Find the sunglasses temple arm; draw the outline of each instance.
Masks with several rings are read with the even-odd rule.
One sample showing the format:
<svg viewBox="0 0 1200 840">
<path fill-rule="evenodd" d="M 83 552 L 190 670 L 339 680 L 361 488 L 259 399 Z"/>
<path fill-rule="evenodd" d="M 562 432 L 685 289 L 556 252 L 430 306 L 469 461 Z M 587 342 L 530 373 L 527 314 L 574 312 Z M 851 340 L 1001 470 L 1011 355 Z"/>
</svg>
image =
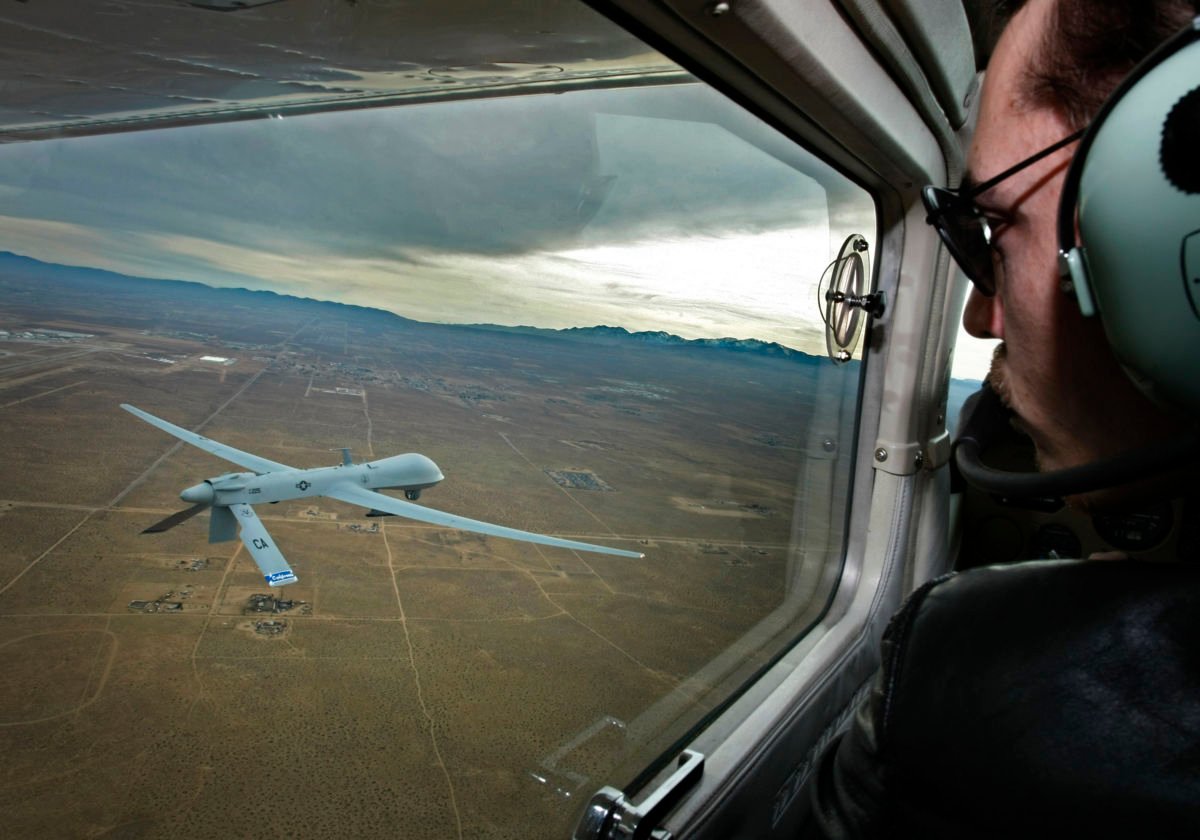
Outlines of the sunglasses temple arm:
<svg viewBox="0 0 1200 840">
<path fill-rule="evenodd" d="M 990 179 L 975 187 L 962 197 L 971 198 L 981 194 L 1005 179 L 1075 141 L 1082 137 L 1087 129 L 1080 129 L 1030 157 L 1018 163 Z"/>
</svg>

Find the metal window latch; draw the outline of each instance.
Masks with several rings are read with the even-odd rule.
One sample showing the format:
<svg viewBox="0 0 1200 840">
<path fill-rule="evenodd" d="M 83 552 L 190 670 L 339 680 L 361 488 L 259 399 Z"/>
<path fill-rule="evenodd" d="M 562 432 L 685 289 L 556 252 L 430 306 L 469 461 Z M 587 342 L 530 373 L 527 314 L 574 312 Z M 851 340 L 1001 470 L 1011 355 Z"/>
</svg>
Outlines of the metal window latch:
<svg viewBox="0 0 1200 840">
<path fill-rule="evenodd" d="M 825 295 L 827 301 L 834 303 L 840 303 L 848 307 L 861 309 L 876 319 L 882 317 L 886 308 L 886 294 L 883 290 L 861 295 L 834 290 L 829 290 Z"/>
<path fill-rule="evenodd" d="M 633 805 L 620 790 L 605 786 L 593 796 L 579 822 L 573 835 L 573 840 L 664 840 L 670 836 L 667 832 L 655 830 L 657 825 L 682 797 L 702 777 L 704 754 L 685 749 L 678 758 L 676 769 L 663 783 L 638 805 Z"/>
</svg>

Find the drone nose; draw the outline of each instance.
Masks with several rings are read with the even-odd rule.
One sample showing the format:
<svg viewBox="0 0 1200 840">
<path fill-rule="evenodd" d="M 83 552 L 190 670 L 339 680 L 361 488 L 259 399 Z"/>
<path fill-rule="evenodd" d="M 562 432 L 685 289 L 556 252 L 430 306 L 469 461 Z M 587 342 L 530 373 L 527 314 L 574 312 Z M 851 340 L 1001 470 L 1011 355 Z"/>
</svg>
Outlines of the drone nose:
<svg viewBox="0 0 1200 840">
<path fill-rule="evenodd" d="M 182 500 L 196 504 L 211 504 L 214 499 L 214 492 L 211 484 L 204 482 L 188 488 L 181 492 L 180 497 Z"/>
<path fill-rule="evenodd" d="M 437 483 L 444 480 L 444 476 L 434 461 L 426 456 L 420 456 L 422 464 L 428 472 L 426 480 L 432 483 Z"/>
</svg>

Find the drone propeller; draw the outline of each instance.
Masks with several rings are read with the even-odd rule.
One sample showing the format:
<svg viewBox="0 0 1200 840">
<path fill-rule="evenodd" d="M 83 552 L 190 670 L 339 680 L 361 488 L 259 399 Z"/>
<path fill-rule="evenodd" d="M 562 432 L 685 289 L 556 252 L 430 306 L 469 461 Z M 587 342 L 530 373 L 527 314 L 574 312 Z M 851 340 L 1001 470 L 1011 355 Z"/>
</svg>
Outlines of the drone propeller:
<svg viewBox="0 0 1200 840">
<path fill-rule="evenodd" d="M 142 534 L 151 533 L 159 533 L 164 532 L 186 521 L 209 507 L 207 503 L 200 503 L 189 508 L 172 514 L 143 530 Z"/>
</svg>

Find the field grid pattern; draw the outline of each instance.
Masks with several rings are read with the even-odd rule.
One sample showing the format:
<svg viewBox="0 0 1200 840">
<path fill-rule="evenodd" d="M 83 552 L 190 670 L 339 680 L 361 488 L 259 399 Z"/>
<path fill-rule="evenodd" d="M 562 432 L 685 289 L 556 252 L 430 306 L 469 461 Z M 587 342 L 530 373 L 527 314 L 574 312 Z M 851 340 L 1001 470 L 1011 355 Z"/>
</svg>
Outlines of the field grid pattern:
<svg viewBox="0 0 1200 840">
<path fill-rule="evenodd" d="M 609 344 L 422 324 L 367 311 L 229 290 L 114 287 L 75 310 L 72 278 L 7 272 L 0 277 L 0 463 L 6 480 L 0 503 L 0 833 L 7 837 L 321 837 L 490 838 L 567 836 L 582 804 L 603 784 L 621 785 L 780 648 L 740 649 L 740 639 L 804 587 L 839 556 L 840 535 L 808 534 L 820 517 L 795 515 L 813 492 L 840 530 L 846 490 L 806 482 L 807 427 L 831 364 L 720 351 Z M 357 461 L 416 451 L 431 457 L 447 476 L 420 504 L 518 528 L 644 552 L 642 561 L 541 547 L 384 517 L 322 498 L 256 508 L 301 582 L 270 592 L 239 541 L 208 544 L 206 513 L 164 534 L 140 535 L 145 526 L 183 507 L 182 488 L 236 468 L 179 442 L 117 409 L 126 402 L 222 442 L 298 468 L 337 463 L 344 446 Z M 713 663 L 733 649 L 740 664 L 714 677 Z M 841 368 L 833 384 L 853 394 L 856 373 Z"/>
</svg>

